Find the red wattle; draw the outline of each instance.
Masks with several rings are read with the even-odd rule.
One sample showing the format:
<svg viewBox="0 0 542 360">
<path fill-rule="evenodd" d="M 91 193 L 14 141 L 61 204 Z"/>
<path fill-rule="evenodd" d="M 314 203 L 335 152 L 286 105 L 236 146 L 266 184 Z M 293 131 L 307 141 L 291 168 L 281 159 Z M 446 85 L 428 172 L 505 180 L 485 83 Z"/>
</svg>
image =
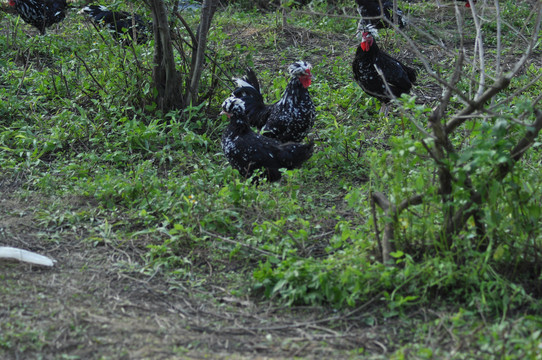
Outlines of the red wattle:
<svg viewBox="0 0 542 360">
<path fill-rule="evenodd" d="M 304 88 L 308 88 L 311 84 L 311 76 L 301 76 L 299 79 L 301 83 Z"/>
<path fill-rule="evenodd" d="M 361 49 L 364 51 L 368 51 L 370 46 L 369 45 L 367 41 L 365 41 L 361 43 Z"/>
</svg>

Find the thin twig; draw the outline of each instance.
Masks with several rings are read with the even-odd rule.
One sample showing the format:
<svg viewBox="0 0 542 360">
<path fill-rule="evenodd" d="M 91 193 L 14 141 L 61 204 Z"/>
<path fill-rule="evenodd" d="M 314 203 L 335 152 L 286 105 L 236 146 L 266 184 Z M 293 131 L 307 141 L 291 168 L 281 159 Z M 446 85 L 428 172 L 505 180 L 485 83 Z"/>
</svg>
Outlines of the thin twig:
<svg viewBox="0 0 542 360">
<path fill-rule="evenodd" d="M 189 24 L 186 21 L 178 12 L 175 12 L 175 16 L 179 19 L 186 29 L 190 37 L 191 37 L 194 48 L 198 48 L 197 47 L 198 42 L 196 37 L 190 28 Z"/>
<path fill-rule="evenodd" d="M 529 147 L 531 147 L 539 133 L 542 129 L 542 111 L 538 110 L 535 110 L 536 119 L 532 124 L 530 128 L 528 128 L 526 133 L 523 138 L 519 140 L 515 147 L 510 151 L 510 156 L 514 162 L 512 164 L 508 163 L 501 164 L 499 167 L 499 172 L 496 179 L 502 179 L 512 170 L 513 164 L 520 160 L 522 156 Z"/>
<path fill-rule="evenodd" d="M 85 68 L 93 80 L 96 84 L 104 93 L 108 95 L 108 93 L 103 87 L 96 79 L 92 73 L 90 69 L 84 60 L 78 55 L 76 51 L 74 51 L 74 56 L 78 58 L 83 64 Z"/>
<path fill-rule="evenodd" d="M 221 332 L 225 331 L 236 330 L 259 331 L 268 331 L 279 330 L 312 326 L 323 323 L 331 322 L 335 322 L 341 320 L 347 319 L 354 314 L 362 310 L 380 298 L 381 294 L 379 294 L 362 305 L 355 309 L 343 315 L 337 315 L 330 317 L 322 319 L 304 322 L 282 325 L 266 327 L 257 327 L 235 328 L 230 327 L 217 330 Z"/>
<path fill-rule="evenodd" d="M 500 9 L 499 4 L 499 0 L 494 0 L 496 14 L 497 28 L 496 40 L 497 44 L 496 55 L 497 55 L 496 62 L 496 74 L 497 74 L 501 73 L 501 36 L 502 32 L 501 27 L 502 27 L 501 22 Z"/>
<path fill-rule="evenodd" d="M 522 56 L 516 63 L 512 71 L 504 75 L 494 82 L 495 83 L 479 97 L 460 112 L 447 123 L 445 128 L 447 134 L 451 133 L 456 128 L 466 121 L 465 116 L 470 114 L 477 110 L 481 109 L 484 104 L 495 95 L 509 85 L 511 80 L 525 64 L 532 54 L 533 50 L 537 47 L 542 15 L 542 11 L 539 10 L 537 19 L 531 40 L 525 52 Z M 539 1 L 538 8 L 540 10 L 541 4 Z"/>
<path fill-rule="evenodd" d="M 376 210 L 375 201 L 373 197 L 371 192 L 369 196 L 370 196 L 370 202 L 372 215 L 374 226 L 375 231 L 375 235 L 379 249 L 379 253 L 382 254 L 382 245 L 380 236 L 380 232 L 378 226 L 378 219 L 376 214 Z M 383 261 L 383 259 L 380 260 Z"/>
<path fill-rule="evenodd" d="M 208 235 L 226 242 L 240 246 L 262 254 L 267 256 L 276 257 L 281 260 L 282 260 L 282 256 L 277 254 L 272 253 L 241 242 L 230 239 L 220 235 L 212 233 L 204 229 L 200 229 L 200 231 Z"/>
<path fill-rule="evenodd" d="M 486 72 L 484 58 L 484 50 L 481 25 L 479 18 L 476 12 L 477 11 L 475 5 L 470 7 L 476 31 L 476 37 L 474 49 L 474 58 L 476 58 L 476 53 L 478 53 L 479 61 L 479 76 L 478 89 L 474 98 L 475 100 L 483 94 L 485 85 L 485 78 Z M 474 65 L 477 59 L 473 59 L 473 63 Z"/>
<path fill-rule="evenodd" d="M 21 88 L 24 82 L 28 68 L 30 67 L 30 60 L 29 62 L 30 56 L 30 50 L 29 50 L 25 63 L 25 65 L 22 77 L 21 78 L 20 82 L 15 95 L 18 96 Z"/>
</svg>

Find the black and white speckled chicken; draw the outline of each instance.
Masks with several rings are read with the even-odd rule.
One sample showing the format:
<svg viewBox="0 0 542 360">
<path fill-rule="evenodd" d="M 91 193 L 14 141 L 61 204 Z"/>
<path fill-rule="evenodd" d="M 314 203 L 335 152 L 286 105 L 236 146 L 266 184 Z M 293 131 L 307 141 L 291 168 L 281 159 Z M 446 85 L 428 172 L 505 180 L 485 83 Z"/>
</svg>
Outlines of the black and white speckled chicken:
<svg viewBox="0 0 542 360">
<path fill-rule="evenodd" d="M 390 23 L 393 23 L 393 1 L 387 0 L 356 0 L 358 7 L 358 11 L 362 19 L 360 20 L 366 25 L 372 25 L 377 29 L 391 27 Z M 397 9 L 397 16 L 398 26 L 401 28 L 405 26 L 407 22 L 401 9 Z M 386 19 L 385 21 L 382 17 Z"/>
<path fill-rule="evenodd" d="M 40 32 L 43 36 L 46 32 L 46 28 L 65 19 L 65 13 L 67 6 L 66 0 L 10 0 L 8 5 L 15 7 L 16 11 L 25 22 L 37 28 Z"/>
<path fill-rule="evenodd" d="M 367 94 L 376 98 L 383 103 L 382 111 L 389 101 L 396 97 L 400 97 L 404 93 L 408 93 L 411 89 L 416 80 L 416 70 L 407 66 L 380 50 L 375 40 L 376 30 L 370 26 L 362 30 L 362 38 L 361 43 L 357 50 L 352 65 L 353 69 L 354 79 Z"/>
<path fill-rule="evenodd" d="M 248 124 L 245 112 L 245 104 L 243 100 L 233 97 L 229 97 L 222 103 L 223 113 L 229 117 L 229 123 L 222 136 L 222 149 L 227 159 L 233 168 L 238 170 L 242 176 L 249 178 L 256 169 L 263 169 L 265 175 L 269 181 L 278 181 L 281 177 L 280 168 L 292 169 L 299 167 L 313 155 L 313 143 L 306 144 L 290 142 L 286 143 L 255 133 Z"/>
<path fill-rule="evenodd" d="M 95 23 L 106 26 L 117 38 L 126 34 L 133 38 L 135 30 L 137 44 L 148 41 L 150 32 L 150 23 L 146 21 L 139 15 L 121 11 L 110 11 L 107 7 L 100 5 L 88 5 L 80 10 L 79 13 L 87 13 Z"/>
<path fill-rule="evenodd" d="M 261 94 L 259 85 L 256 75 L 253 70 L 249 69 L 244 77 L 235 79 L 237 87 L 233 92 L 234 96 L 240 98 L 245 102 L 247 119 L 251 125 L 263 130 L 266 136 L 277 139 L 282 142 L 295 141 L 302 141 L 314 124 L 316 112 L 314 104 L 308 91 L 312 77 L 310 64 L 303 61 L 297 61 L 289 66 L 288 70 L 291 78 L 281 99 L 274 104 L 266 105 Z"/>
</svg>

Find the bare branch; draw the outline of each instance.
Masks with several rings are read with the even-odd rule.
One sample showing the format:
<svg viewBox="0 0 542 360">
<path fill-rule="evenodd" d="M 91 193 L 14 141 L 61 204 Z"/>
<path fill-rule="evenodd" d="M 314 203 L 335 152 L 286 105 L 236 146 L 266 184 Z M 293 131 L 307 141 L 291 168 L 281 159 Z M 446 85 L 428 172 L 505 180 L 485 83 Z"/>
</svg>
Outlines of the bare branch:
<svg viewBox="0 0 542 360">
<path fill-rule="evenodd" d="M 533 107 L 538 105 L 538 103 L 541 99 L 542 101 L 542 92 L 538 97 L 533 100 L 532 105 Z"/>
<path fill-rule="evenodd" d="M 190 76 L 190 84 L 187 88 L 187 92 L 185 100 L 185 106 L 190 104 L 195 100 L 197 100 L 197 94 L 203 66 L 204 54 L 206 49 L 207 37 L 208 33 L 214 13 L 217 7 L 217 0 L 203 0 L 201 11 L 201 21 L 198 28 L 197 37 L 197 49 L 193 57 Z"/>
<path fill-rule="evenodd" d="M 191 39 L 192 43 L 190 43 L 181 36 L 177 37 L 180 41 L 180 45 L 185 44 L 192 49 L 193 53 L 197 51 L 197 39 L 189 27 L 189 25 L 183 17 L 179 13 L 175 13 L 175 14 L 183 24 L 187 30 Z M 234 91 L 230 83 L 223 80 L 223 78 L 229 79 L 233 77 L 225 71 L 218 63 L 216 59 L 212 57 L 205 51 L 205 57 L 214 64 L 215 67 L 222 73 L 223 77 L 216 77 L 217 80 L 221 82 L 222 85 L 232 91 Z M 183 51 L 178 48 L 177 49 L 183 58 L 183 65 L 188 62 Z M 208 53 L 209 52 L 216 57 L 217 57 L 216 51 L 209 49 Z"/>
<path fill-rule="evenodd" d="M 381 256 L 383 255 L 382 245 L 380 237 L 380 231 L 378 227 L 378 219 L 376 213 L 376 208 L 374 199 L 371 193 L 370 200 L 371 210 L 375 232 L 375 235 Z M 382 257 L 380 261 L 383 261 Z"/>
<path fill-rule="evenodd" d="M 438 74 L 434 71 L 432 66 L 424 53 L 422 53 L 418 47 L 410 37 L 400 29 L 396 27 L 394 27 L 396 33 L 400 34 L 410 46 L 409 48 L 413 51 L 417 58 L 422 64 L 427 74 L 432 78 L 437 81 L 440 86 L 446 89 L 450 89 L 455 94 L 462 100 L 466 103 L 470 103 L 471 101 L 465 94 L 454 86 L 444 79 Z M 425 33 L 423 35 L 427 36 L 434 41 L 438 42 L 438 40 L 429 35 Z M 451 56 L 456 54 L 452 52 L 449 52 Z M 461 45 L 463 38 L 461 34 Z M 417 28 L 418 32 L 422 29 Z M 446 49 L 443 44 L 441 46 Z"/>
<path fill-rule="evenodd" d="M 192 31 L 189 25 L 186 21 L 179 13 L 180 12 L 175 12 L 175 16 L 179 19 L 187 31 L 192 41 L 193 47 L 197 47 L 198 42 L 196 37 Z"/>
<path fill-rule="evenodd" d="M 440 104 L 436 107 L 429 119 L 430 123 L 440 122 L 440 121 L 444 115 L 445 110 L 448 106 L 450 100 L 453 93 L 453 89 L 458 82 L 460 78 L 462 65 L 464 60 L 464 53 L 460 52 L 455 64 L 455 68 L 453 73 L 449 81 L 450 86 L 445 88 Z"/>
<path fill-rule="evenodd" d="M 394 100 L 398 98 L 392 93 L 392 92 L 387 81 L 386 80 L 384 75 L 382 71 L 377 65 L 375 62 L 373 65 L 377 73 L 381 78 L 385 86 L 387 94 L 390 98 Z"/>
<path fill-rule="evenodd" d="M 395 24 L 399 24 L 398 19 L 398 2 L 397 0 L 393 0 L 393 23 Z M 382 5 L 382 1 L 380 1 L 380 6 L 383 19 L 385 19 L 384 12 L 384 6 Z"/>
<path fill-rule="evenodd" d="M 382 254 L 382 262 L 388 265 L 391 259 L 391 254 L 394 250 L 393 242 L 394 238 L 394 229 L 397 222 L 397 216 L 395 206 L 389 201 L 385 195 L 379 192 L 374 192 L 370 195 L 375 203 L 376 203 L 383 209 L 386 216 L 391 216 L 393 220 L 386 222 L 384 228 L 384 232 L 381 244 Z"/>
<path fill-rule="evenodd" d="M 391 259 L 391 254 L 395 248 L 393 243 L 394 237 L 394 230 L 397 223 L 399 214 L 410 206 L 415 205 L 422 204 L 423 198 L 421 195 L 416 195 L 402 201 L 398 207 L 391 203 L 387 197 L 383 193 L 377 192 L 373 192 L 370 194 L 371 198 L 371 204 L 375 203 L 384 210 L 385 215 L 391 217 L 391 221 L 386 222 L 380 247 L 382 256 L 382 260 L 384 264 L 388 264 Z M 377 223 L 376 215 L 374 215 L 375 227 Z"/>
<path fill-rule="evenodd" d="M 383 193 L 377 192 L 373 192 L 371 195 L 375 203 L 385 211 L 388 211 L 391 205 L 390 201 L 388 199 Z"/>
<path fill-rule="evenodd" d="M 510 154 L 512 161 L 511 163 L 505 163 L 500 165 L 498 171 L 496 178 L 499 180 L 503 179 L 512 169 L 515 163 L 520 160 L 523 155 L 527 149 L 531 147 L 542 128 L 542 111 L 536 109 L 535 114 L 536 118 L 531 127 L 527 129 L 526 133 L 523 138 L 519 140 L 516 146 L 511 150 Z"/>
<path fill-rule="evenodd" d="M 105 94 L 109 94 L 108 93 L 96 79 L 93 74 L 89 67 L 83 59 L 78 55 L 76 51 L 74 51 L 74 56 L 78 58 L 83 64 L 88 73 L 91 77 L 93 80 L 102 91 L 104 91 Z M 26 67 L 25 70 L 26 72 Z"/>
<path fill-rule="evenodd" d="M 542 77 L 542 72 L 527 84 L 516 91 L 510 95 L 505 99 L 501 101 L 500 100 L 500 104 L 493 105 L 493 106 L 489 108 L 489 111 L 493 111 L 501 104 L 509 104 L 512 100 L 531 87 L 539 82 Z"/>
<path fill-rule="evenodd" d="M 410 118 L 408 119 L 418 130 L 422 135 L 422 136 L 426 138 L 430 138 L 436 140 L 434 136 L 426 131 L 417 120 L 412 117 L 408 117 Z"/>
<path fill-rule="evenodd" d="M 525 64 L 532 54 L 533 50 L 536 48 L 541 24 L 542 13 L 540 10 L 541 4 L 539 1 L 538 6 L 538 16 L 530 43 L 528 45 L 526 51 L 516 63 L 512 71 L 502 76 L 494 82 L 494 84 L 481 95 L 475 101 L 471 103 L 448 122 L 445 127 L 447 135 L 451 133 L 459 126 L 466 121 L 466 116 L 471 114 L 475 111 L 481 109 L 485 103 L 498 93 L 509 85 L 511 80 Z"/>
<path fill-rule="evenodd" d="M 428 145 L 425 140 L 426 139 L 422 139 L 421 142 L 424 147 L 432 159 L 440 166 L 444 166 L 444 165 L 441 160 L 438 156 Z"/>
<path fill-rule="evenodd" d="M 397 206 L 397 210 L 396 211 L 398 216 L 403 210 L 404 210 L 413 205 L 418 205 L 422 203 L 423 201 L 423 196 L 421 195 L 416 195 L 404 200 Z"/>
<path fill-rule="evenodd" d="M 499 0 L 494 0 L 496 15 L 497 29 L 496 40 L 497 44 L 496 55 L 497 53 L 496 64 L 496 74 L 500 74 L 501 72 L 501 55 L 502 51 L 501 46 L 501 17 L 499 4 Z"/>
<path fill-rule="evenodd" d="M 477 11 L 475 6 L 471 6 L 470 8 L 476 31 L 476 37 L 474 49 L 474 57 L 476 57 L 476 53 L 478 53 L 480 66 L 479 67 L 479 75 L 480 77 L 478 85 L 478 89 L 474 98 L 475 100 L 483 94 L 485 85 L 485 78 L 486 72 L 484 58 L 484 50 L 482 34 L 482 30 L 479 18 L 476 12 Z M 476 61 L 474 58 L 473 65 L 475 65 Z"/>
</svg>

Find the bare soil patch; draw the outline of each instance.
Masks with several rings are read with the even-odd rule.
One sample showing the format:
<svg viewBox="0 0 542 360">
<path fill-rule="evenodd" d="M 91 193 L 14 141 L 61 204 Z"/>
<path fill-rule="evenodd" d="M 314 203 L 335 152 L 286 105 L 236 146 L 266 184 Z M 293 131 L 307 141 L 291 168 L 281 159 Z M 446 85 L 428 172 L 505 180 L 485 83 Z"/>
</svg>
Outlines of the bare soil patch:
<svg viewBox="0 0 542 360">
<path fill-rule="evenodd" d="M 67 236 L 51 241 L 35 221 L 34 214 L 47 204 L 49 199 L 11 195 L 3 191 L 0 197 L 0 244 L 32 250 L 56 259 L 57 263 L 53 268 L 43 268 L 16 262 L 0 262 L 2 308 L 0 312 L 0 358 L 5 359 L 37 358 L 56 359 L 65 356 L 88 359 L 101 358 L 121 359 L 158 358 L 289 358 L 296 356 L 311 358 L 336 358 L 361 348 L 372 354 L 385 354 L 399 344 L 390 344 L 388 336 L 390 325 L 366 324 L 375 308 L 370 304 L 343 313 L 316 307 L 285 309 L 268 302 L 254 303 L 253 299 L 232 297 L 225 288 L 227 284 L 214 283 L 203 288 L 191 288 L 189 284 L 168 282 L 158 276 L 150 278 L 126 271 L 125 263 L 134 261 L 139 255 L 136 250 L 121 250 L 107 246 L 96 247 L 84 241 Z M 87 207 L 84 201 L 69 201 L 71 206 Z"/>
</svg>

